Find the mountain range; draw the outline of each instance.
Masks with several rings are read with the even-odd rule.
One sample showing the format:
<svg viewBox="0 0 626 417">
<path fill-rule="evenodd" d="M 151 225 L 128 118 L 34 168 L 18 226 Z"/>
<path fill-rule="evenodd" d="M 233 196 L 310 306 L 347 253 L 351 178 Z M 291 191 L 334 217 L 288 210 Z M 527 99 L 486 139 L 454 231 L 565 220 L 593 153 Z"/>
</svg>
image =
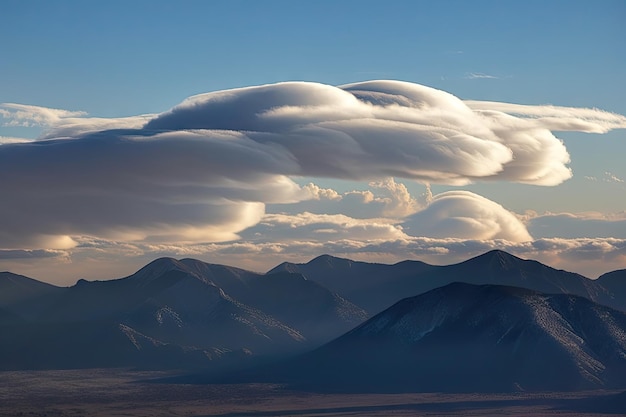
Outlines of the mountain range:
<svg viewBox="0 0 626 417">
<path fill-rule="evenodd" d="M 360 262 L 323 255 L 305 264 L 283 263 L 264 274 L 188 259 L 159 258 L 128 277 L 106 281 L 79 281 L 72 287 L 59 287 L 7 272 L 0 273 L 0 330 L 5 336 L 0 341 L 0 369 L 33 369 L 130 366 L 138 367 L 203 369 L 215 375 L 255 365 L 259 359 L 279 361 L 270 377 L 301 385 L 319 386 L 324 381 L 334 381 L 336 386 L 367 390 L 391 389 L 452 390 L 578 389 L 626 385 L 624 361 L 626 357 L 626 270 L 614 271 L 594 280 L 495 250 L 454 265 L 436 266 L 417 261 L 406 261 L 391 265 Z"/>
</svg>

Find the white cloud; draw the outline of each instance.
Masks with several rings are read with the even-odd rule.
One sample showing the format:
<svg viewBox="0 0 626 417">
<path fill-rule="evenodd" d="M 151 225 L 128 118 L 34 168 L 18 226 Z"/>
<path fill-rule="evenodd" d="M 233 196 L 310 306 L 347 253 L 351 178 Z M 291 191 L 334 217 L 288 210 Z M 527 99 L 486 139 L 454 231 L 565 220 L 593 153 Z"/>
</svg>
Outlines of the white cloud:
<svg viewBox="0 0 626 417">
<path fill-rule="evenodd" d="M 400 227 L 385 219 L 357 219 L 341 214 L 328 215 L 304 212 L 295 215 L 281 214 L 266 214 L 259 224 L 242 233 L 242 238 L 256 242 L 280 242 L 295 241 L 324 242 L 350 239 L 364 241 L 398 239 L 407 238 Z"/>
<path fill-rule="evenodd" d="M 75 138 L 90 132 L 126 129 L 139 129 L 156 115 L 148 114 L 144 115 L 116 118 L 96 118 L 92 117 L 88 118 L 81 118 L 71 117 L 59 119 L 49 126 L 40 139 L 71 138 Z"/>
<path fill-rule="evenodd" d="M 624 180 L 621 178 L 612 173 L 607 171 L 606 173 L 605 171 L 605 181 L 610 182 L 620 183 L 624 183 Z"/>
<path fill-rule="evenodd" d="M 65 251 L 55 250 L 0 250 L 0 260 L 32 259 L 53 258 L 65 257 L 69 254 Z"/>
<path fill-rule="evenodd" d="M 393 178 L 387 178 L 383 180 L 369 183 L 370 187 L 383 192 L 383 197 L 380 198 L 383 204 L 382 215 L 386 217 L 399 218 L 403 218 L 416 212 L 420 207 L 418 201 L 412 197 L 404 184 L 396 182 Z"/>
<path fill-rule="evenodd" d="M 163 133 L 148 137 L 138 136 L 95 135 L 73 140 L 49 141 L 15 145 L 3 145 L 0 149 L 0 177 L 7 179 L 0 182 L 0 189 L 7 198 L 0 207 L 0 240 L 5 248 L 39 248 L 36 237 L 42 235 L 92 235 L 122 240 L 199 241 L 214 241 L 234 239 L 237 232 L 258 223 L 264 212 L 264 202 L 292 202 L 307 196 L 301 189 L 286 176 L 271 174 L 277 164 L 286 172 L 293 163 L 280 152 L 273 152 L 273 147 L 263 147 L 235 133 L 215 133 L 210 137 L 192 132 L 181 132 L 174 135 Z"/>
<path fill-rule="evenodd" d="M 500 78 L 496 76 L 483 73 L 468 73 L 465 78 L 470 79 L 497 79 Z"/>
<path fill-rule="evenodd" d="M 291 82 L 195 95 L 166 113 L 114 119 L 85 118 L 84 113 L 7 103 L 0 106 L 0 113 L 11 125 L 49 127 L 40 141 L 0 145 L 0 195 L 7 196 L 0 207 L 0 241 L 5 249 L 70 248 L 79 236 L 158 243 L 223 241 L 236 239 L 238 233 L 262 221 L 266 204 L 289 204 L 312 198 L 320 202 L 368 207 L 373 215 L 401 218 L 420 208 L 403 185 L 387 178 L 413 179 L 425 183 L 462 184 L 482 180 L 502 180 L 553 186 L 570 177 L 566 147 L 549 131 L 556 126 L 587 131 L 605 131 L 626 126 L 621 116 L 595 110 L 534 107 L 513 108 L 523 118 L 511 115 L 489 103 L 464 102 L 449 93 L 416 84 L 393 81 L 374 81 L 336 87 L 317 83 Z M 370 182 L 370 190 L 341 194 L 312 187 L 300 188 L 291 178 L 317 176 Z M 520 240 L 523 232 L 505 229 L 492 235 Z M 489 228 L 514 226 L 502 216 Z"/>
<path fill-rule="evenodd" d="M 6 144 L 25 143 L 33 141 L 33 139 L 23 138 L 0 136 L 0 145 Z"/>
<path fill-rule="evenodd" d="M 474 110 L 483 113 L 488 117 L 493 114 L 502 113 L 525 120 L 531 126 L 535 126 L 540 129 L 545 129 L 559 131 L 576 131 L 592 133 L 605 133 L 614 129 L 626 129 L 626 116 L 592 108 L 579 108 L 545 105 L 525 105 L 497 102 L 464 100 L 464 103 Z M 513 124 L 516 119 L 510 119 Z"/>
<path fill-rule="evenodd" d="M 455 96 L 442 91 L 415 84 L 393 81 L 377 81 L 347 85 L 340 88 L 312 83 L 286 83 L 206 94 L 193 97 L 148 123 L 148 129 L 223 129 L 245 131 L 248 136 L 259 143 L 282 145 L 300 164 L 300 175 L 365 180 L 391 176 L 423 181 L 458 185 L 482 179 L 502 179 L 542 185 L 555 185 L 570 177 L 571 173 L 566 166 L 569 157 L 562 143 L 547 130 L 538 128 L 534 121 L 512 117 L 502 123 L 473 111 Z M 514 126 L 508 126 L 511 120 L 515 121 Z"/>
<path fill-rule="evenodd" d="M 295 204 L 274 206 L 270 207 L 267 211 L 280 211 L 293 214 L 307 211 L 320 214 L 337 214 L 346 213 L 355 218 L 366 218 L 385 217 L 399 219 L 414 213 L 421 207 L 418 201 L 412 197 L 405 185 L 390 177 L 377 181 L 373 181 L 368 184 L 369 189 L 361 190 L 354 190 L 340 193 L 332 189 L 324 189 L 312 183 L 307 184 L 302 188 L 310 194 L 312 198 Z"/>
<path fill-rule="evenodd" d="M 435 238 L 453 238 L 483 240 L 503 239 L 512 242 L 521 242 L 533 240 L 521 221 L 513 214 L 500 205 L 479 195 L 466 191 L 451 191 L 434 196 L 430 204 L 423 210 L 405 220 L 403 224 L 408 234 L 415 236 L 423 236 Z"/>
<path fill-rule="evenodd" d="M 595 176 L 585 176 L 584 178 L 589 181 L 593 181 L 596 182 L 600 179 L 601 181 L 607 183 L 622 184 L 626 183 L 624 179 L 611 172 L 607 171 L 605 171 L 603 175 L 604 176 L 599 177 L 599 178 Z"/>
<path fill-rule="evenodd" d="M 7 120 L 1 124 L 4 126 L 23 127 L 46 126 L 51 126 L 58 122 L 64 118 L 85 116 L 87 114 L 82 111 L 71 111 L 37 106 L 12 103 L 0 103 L 0 116 Z"/>
</svg>

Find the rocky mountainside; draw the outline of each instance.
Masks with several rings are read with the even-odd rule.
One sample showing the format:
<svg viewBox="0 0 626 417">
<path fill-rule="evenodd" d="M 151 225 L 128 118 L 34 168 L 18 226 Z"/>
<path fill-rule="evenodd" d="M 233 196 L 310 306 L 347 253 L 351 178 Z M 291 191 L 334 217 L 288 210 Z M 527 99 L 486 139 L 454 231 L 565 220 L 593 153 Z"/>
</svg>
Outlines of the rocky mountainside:
<svg viewBox="0 0 626 417">
<path fill-rule="evenodd" d="M 262 376 L 274 382 L 284 382 L 314 390 L 395 392 L 408 391 L 499 392 L 523 390 L 573 390 L 626 387 L 626 313 L 603 306 L 582 297 L 563 294 L 546 294 L 515 287 L 453 283 L 418 296 L 402 300 L 341 337 L 288 363 L 263 370 Z"/>
</svg>

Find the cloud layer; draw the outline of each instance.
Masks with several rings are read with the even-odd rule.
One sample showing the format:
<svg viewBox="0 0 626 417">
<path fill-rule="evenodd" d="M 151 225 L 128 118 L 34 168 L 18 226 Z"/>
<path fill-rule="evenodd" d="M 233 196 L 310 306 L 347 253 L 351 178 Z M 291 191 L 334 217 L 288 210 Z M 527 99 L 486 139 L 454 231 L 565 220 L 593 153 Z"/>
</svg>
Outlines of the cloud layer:
<svg viewBox="0 0 626 417">
<path fill-rule="evenodd" d="M 38 140 L 20 144 L 17 138 L 3 139 L 0 148 L 0 194 L 6 196 L 0 206 L 0 249 L 71 249 L 81 245 L 85 237 L 150 244 L 222 242 L 237 239 L 239 234 L 256 225 L 259 235 L 294 227 L 333 241 L 386 241 L 408 239 L 408 233 L 439 238 L 480 239 L 503 239 L 513 242 L 526 242 L 531 236 L 514 216 L 496 203 L 467 192 L 446 193 L 435 198 L 425 210 L 394 177 L 429 183 L 461 185 L 477 181 L 511 181 L 539 185 L 556 185 L 570 177 L 569 156 L 562 142 L 550 130 L 576 130 L 599 132 L 626 127 L 625 117 L 597 110 L 512 105 L 507 103 L 465 102 L 448 93 L 417 84 L 395 81 L 371 81 L 337 87 L 318 83 L 291 82 L 221 91 L 193 96 L 165 113 L 114 119 L 88 118 L 84 113 L 10 103 L 0 104 L 0 115 L 9 126 L 44 126 L 46 130 Z M 301 177 L 320 177 L 369 182 L 371 190 L 339 193 L 312 185 L 301 187 L 293 179 Z M 304 210 L 290 214 L 266 213 L 266 205 L 297 204 L 317 200 L 319 212 Z M 335 204 L 336 212 L 323 212 L 322 206 Z M 403 229 L 399 220 L 411 215 Z M 360 216 L 350 210 L 361 205 Z"/>
</svg>

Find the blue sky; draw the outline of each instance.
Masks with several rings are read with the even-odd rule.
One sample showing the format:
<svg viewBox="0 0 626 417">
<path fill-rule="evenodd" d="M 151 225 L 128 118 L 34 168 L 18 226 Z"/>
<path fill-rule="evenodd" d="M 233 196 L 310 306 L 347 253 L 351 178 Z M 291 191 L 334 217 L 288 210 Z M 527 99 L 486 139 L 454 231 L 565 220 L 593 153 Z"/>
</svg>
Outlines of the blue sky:
<svg viewBox="0 0 626 417">
<path fill-rule="evenodd" d="M 331 1 L 302 2 L 286 1 L 134 1 L 130 2 L 34 1 L 3 1 L 0 17 L 0 36 L 4 40 L 0 60 L 0 102 L 85 112 L 91 117 L 112 118 L 165 112 L 191 95 L 214 91 L 294 80 L 336 85 L 376 79 L 402 80 L 443 90 L 461 99 L 535 105 L 596 108 L 626 116 L 626 53 L 622 44 L 626 36 L 626 4 L 622 1 L 527 1 L 441 1 Z M 572 178 L 551 188 L 502 180 L 455 186 L 431 183 L 433 195 L 460 190 L 470 191 L 498 203 L 521 218 L 534 238 L 563 237 L 573 227 L 590 239 L 607 237 L 605 230 L 614 230 L 612 238 L 626 240 L 625 131 L 621 128 L 604 134 L 553 131 L 564 142 L 571 159 Z M 120 239 L 134 248 L 127 253 L 104 250 L 110 257 L 89 253 L 86 248 L 121 241 L 80 231 L 74 247 L 40 247 L 0 242 L 5 252 L 0 267 L 50 280 L 46 273 L 52 266 L 69 284 L 81 276 L 102 278 L 127 273 L 150 257 L 182 254 L 177 241 L 159 241 L 160 249 L 150 250 L 130 238 Z M 554 265 L 592 275 L 626 265 L 626 245 L 619 247 L 601 263 L 575 261 L 574 251 L 548 255 L 514 247 L 503 247 L 526 257 L 534 257 Z M 465 245 L 472 250 L 447 249 L 448 257 L 419 252 L 350 251 L 337 244 L 335 254 L 357 258 L 394 261 L 403 256 L 441 263 L 463 259 L 491 245 Z M 301 187 L 310 182 L 341 193 L 368 190 L 368 181 L 292 176 Z M 7 115 L 0 122 L 0 137 L 33 139 L 51 126 L 16 126 Z M 190 253 L 208 261 L 239 263 L 252 257 L 249 253 L 237 258 L 233 248 L 218 253 L 205 249 Z M 424 182 L 396 178 L 417 201 L 426 190 Z M 285 207 L 267 202 L 266 214 L 290 212 L 294 216 L 312 209 L 304 206 Z M 288 257 L 301 261 L 316 254 L 312 251 L 276 253 L 269 262 Z M 102 276 L 88 271 L 113 259 L 123 258 L 118 269 L 102 268 Z M 238 242 L 255 242 L 249 229 Z M 346 206 L 341 214 L 353 218 L 355 208 Z M 269 266 L 260 261 L 248 266 L 259 269 Z M 37 250 L 58 251 L 39 258 Z"/>
</svg>

